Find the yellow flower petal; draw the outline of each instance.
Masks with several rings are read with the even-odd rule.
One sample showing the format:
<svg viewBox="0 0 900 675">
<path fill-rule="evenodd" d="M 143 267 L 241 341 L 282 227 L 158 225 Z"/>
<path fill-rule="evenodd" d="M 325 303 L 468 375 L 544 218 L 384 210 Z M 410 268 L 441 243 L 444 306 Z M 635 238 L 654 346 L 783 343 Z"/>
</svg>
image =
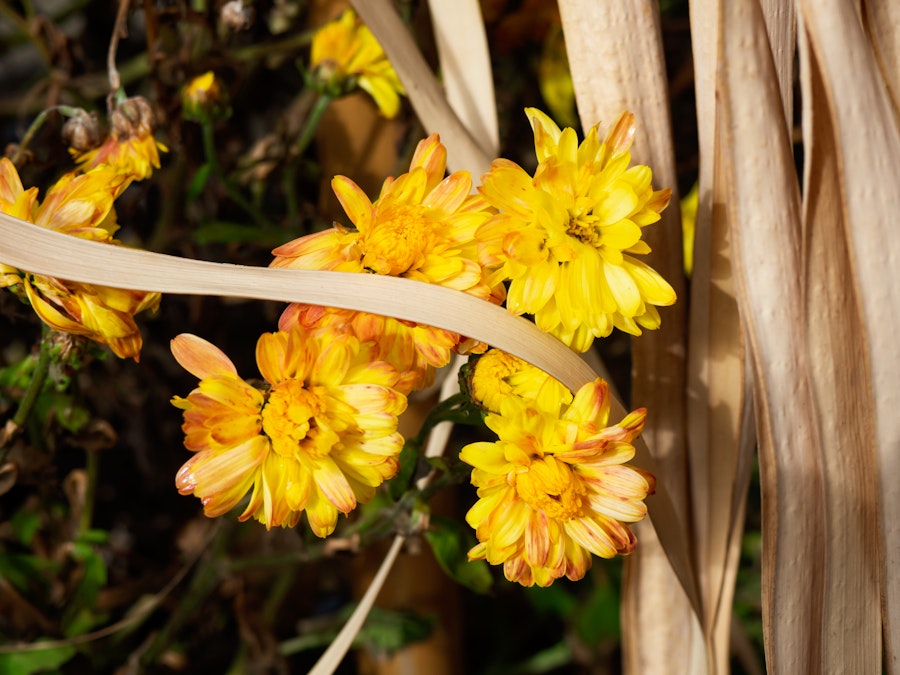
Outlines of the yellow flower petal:
<svg viewBox="0 0 900 675">
<path fill-rule="evenodd" d="M 237 375 L 237 371 L 232 362 L 222 351 L 207 341 L 195 335 L 186 333 L 176 336 L 171 342 L 171 350 L 177 362 L 186 370 L 199 379 L 218 377 L 225 375 Z"/>
</svg>

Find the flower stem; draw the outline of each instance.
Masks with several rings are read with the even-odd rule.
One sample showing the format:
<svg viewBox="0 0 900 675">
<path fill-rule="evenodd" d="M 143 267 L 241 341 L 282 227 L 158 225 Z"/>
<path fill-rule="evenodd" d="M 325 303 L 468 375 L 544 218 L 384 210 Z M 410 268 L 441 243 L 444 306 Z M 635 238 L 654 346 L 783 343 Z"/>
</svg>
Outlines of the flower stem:
<svg viewBox="0 0 900 675">
<path fill-rule="evenodd" d="M 0 448 L 0 464 L 4 461 L 10 450 L 12 438 L 25 424 L 33 409 L 46 381 L 51 361 L 51 348 L 49 330 L 45 328 L 41 339 L 38 360 L 33 371 L 31 380 L 20 402 L 17 410 L 11 422 L 11 426 L 4 430 L 4 442 Z"/>
<path fill-rule="evenodd" d="M 86 468 L 87 476 L 87 482 L 84 501 L 84 504 L 79 523 L 79 532 L 83 534 L 90 530 L 93 517 L 96 489 L 98 479 L 99 467 L 99 451 L 95 450 L 87 450 L 87 464 Z"/>
<path fill-rule="evenodd" d="M 331 96 L 325 95 L 319 95 L 313 104 L 300 135 L 295 145 L 295 152 L 298 157 L 302 155 L 308 147 L 323 116 L 327 108 L 333 100 Z"/>
<path fill-rule="evenodd" d="M 12 421 L 19 427 L 23 426 L 31 413 L 39 395 L 42 390 L 48 374 L 51 361 L 51 344 L 49 331 L 45 331 L 41 340 L 38 360 L 30 382 L 15 414 Z"/>
<path fill-rule="evenodd" d="M 34 119 L 21 140 L 10 159 L 14 164 L 18 166 L 28 146 L 45 122 L 48 116 L 51 112 L 56 111 L 67 117 L 73 116 L 77 113 L 77 109 L 70 106 L 60 105 L 47 108 L 40 112 Z"/>
<path fill-rule="evenodd" d="M 289 223 L 294 223 L 297 218 L 298 211 L 295 191 L 295 187 L 298 163 L 310 144 L 326 110 L 333 99 L 327 95 L 318 94 L 308 89 L 316 98 L 309 108 L 303 127 L 294 146 L 291 159 L 287 164 L 283 176 L 283 186 Z"/>
</svg>

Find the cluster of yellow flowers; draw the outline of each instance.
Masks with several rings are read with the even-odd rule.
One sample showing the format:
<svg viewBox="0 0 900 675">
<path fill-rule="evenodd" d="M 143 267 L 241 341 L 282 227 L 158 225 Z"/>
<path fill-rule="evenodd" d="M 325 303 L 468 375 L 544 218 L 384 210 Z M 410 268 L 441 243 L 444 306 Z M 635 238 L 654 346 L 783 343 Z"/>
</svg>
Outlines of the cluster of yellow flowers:
<svg viewBox="0 0 900 675">
<path fill-rule="evenodd" d="M 183 411 L 186 448 L 195 453 L 176 475 L 179 492 L 199 496 L 208 517 L 223 515 L 251 495 L 239 519 L 254 518 L 267 526 L 296 526 L 303 512 L 316 536 L 332 534 L 339 518 L 373 497 L 377 487 L 397 473 L 404 441 L 396 429 L 410 393 L 429 385 L 454 352 L 473 355 L 467 390 L 498 440 L 470 444 L 461 450 L 480 498 L 466 516 L 479 541 L 468 557 L 503 565 L 507 578 L 525 585 L 548 585 L 561 576 L 580 579 L 591 565 L 591 554 L 608 557 L 634 550 L 635 538 L 625 524 L 645 516 L 644 498 L 653 490 L 654 478 L 628 465 L 646 413 L 640 409 L 609 427 L 609 388 L 600 378 L 574 392 L 529 364 L 454 332 L 368 313 L 292 303 L 282 314 L 277 331 L 259 337 L 255 358 L 266 384 L 257 387 L 241 378 L 231 360 L 215 346 L 191 333 L 177 336 L 170 345 L 177 361 L 200 380 L 196 389 L 172 403 Z M 544 112 L 528 108 L 538 163 L 533 175 L 509 160 L 497 159 L 477 187 L 466 170 L 446 175 L 447 152 L 436 133 L 419 142 L 407 173 L 386 180 L 374 202 L 351 179 L 337 175 L 331 184 L 351 223 L 302 237 L 273 250 L 273 267 L 391 275 L 441 285 L 533 317 L 537 326 L 581 353 L 615 327 L 633 334 L 660 326 L 659 307 L 676 301 L 671 286 L 637 257 L 650 252 L 641 229 L 659 219 L 671 191 L 652 189 L 650 167 L 629 165 L 635 118 L 624 113 L 601 142 L 596 125 L 580 144 L 573 128 L 560 129 Z M 25 191 L 12 162 L 0 159 L 0 210 L 51 229 L 114 245 L 114 201 L 131 181 L 146 178 L 159 164 L 160 145 L 153 137 L 152 113 L 144 100 L 134 99 L 116 108 L 108 140 L 77 157 L 82 169 L 62 177 L 38 205 L 36 188 Z M 108 344 L 118 356 L 138 358 L 142 341 L 133 314 L 158 305 L 158 294 L 95 287 L 32 274 L 0 265 L 0 286 L 18 288 L 50 326 Z M 349 11 L 317 34 L 311 51 L 314 73 L 335 91 L 358 85 L 371 94 L 385 115 L 396 114 L 402 87 L 371 33 Z M 222 99 L 209 72 L 187 87 L 185 95 L 199 107 Z"/>
<path fill-rule="evenodd" d="M 332 97 L 338 97 L 359 88 L 370 95 L 384 116 L 392 119 L 400 110 L 400 96 L 405 93 L 399 78 L 386 56 L 382 47 L 367 26 L 363 23 L 352 9 L 348 9 L 337 19 L 326 24 L 315 33 L 312 43 L 310 65 L 314 83 L 324 93 Z"/>
<path fill-rule="evenodd" d="M 467 516 L 480 542 L 468 556 L 503 565 L 507 578 L 528 585 L 547 585 L 558 577 L 582 578 L 594 554 L 606 558 L 633 550 L 635 537 L 623 523 L 638 521 L 647 513 L 643 500 L 653 489 L 653 477 L 625 464 L 634 456 L 633 440 L 643 428 L 645 410 L 636 411 L 609 427 L 609 392 L 600 378 L 573 394 L 539 369 L 456 333 L 368 313 L 293 303 L 283 312 L 277 333 L 261 337 L 256 359 L 269 386 L 259 391 L 238 377 L 230 361 L 213 346 L 193 336 L 178 336 L 172 346 L 178 361 L 201 380 L 199 388 L 174 404 L 185 410 L 186 446 L 197 453 L 178 474 L 179 490 L 199 495 L 209 516 L 224 513 L 253 490 L 242 519 L 253 517 L 268 525 L 294 526 L 302 510 L 319 537 L 334 531 L 337 515 L 372 497 L 375 486 L 395 475 L 403 442 L 395 430 L 409 393 L 432 382 L 435 368 L 447 365 L 453 352 L 480 354 L 470 370 L 469 390 L 499 440 L 466 445 L 460 458 L 474 467 L 472 478 L 480 499 Z M 616 326 L 633 333 L 660 325 L 656 306 L 674 302 L 674 292 L 658 274 L 633 256 L 648 252 L 640 229 L 658 219 L 670 192 L 652 190 L 649 167 L 629 167 L 634 118 L 626 113 L 601 143 L 594 127 L 579 147 L 572 129 L 560 130 L 545 114 L 529 108 L 539 163 L 533 177 L 508 160 L 497 160 L 474 193 L 472 177 L 463 170 L 445 176 L 447 154 L 436 133 L 419 142 L 407 173 L 386 180 L 374 202 L 350 179 L 339 175 L 331 184 L 353 227 L 339 225 L 275 248 L 272 267 L 396 275 L 457 289 L 521 314 L 534 314 L 537 324 L 581 352 Z"/>
<path fill-rule="evenodd" d="M 7 158 L 0 159 L 0 211 L 49 229 L 98 242 L 118 244 L 113 236 L 118 228 L 113 203 L 133 181 L 147 178 L 159 164 L 159 150 L 164 148 L 153 138 L 154 124 L 152 111 L 145 99 L 135 98 L 119 104 L 111 115 L 111 133 L 100 146 L 83 152 L 73 151 L 81 169 L 63 175 L 48 191 L 42 203 L 37 202 L 38 188 L 25 190 L 14 164 Z M 139 360 L 142 338 L 133 316 L 147 309 L 157 309 L 160 299 L 160 294 L 103 287 L 34 274 L 0 263 L 0 288 L 9 288 L 27 299 L 39 317 L 53 329 L 85 337 L 109 346 L 118 357 Z"/>
</svg>

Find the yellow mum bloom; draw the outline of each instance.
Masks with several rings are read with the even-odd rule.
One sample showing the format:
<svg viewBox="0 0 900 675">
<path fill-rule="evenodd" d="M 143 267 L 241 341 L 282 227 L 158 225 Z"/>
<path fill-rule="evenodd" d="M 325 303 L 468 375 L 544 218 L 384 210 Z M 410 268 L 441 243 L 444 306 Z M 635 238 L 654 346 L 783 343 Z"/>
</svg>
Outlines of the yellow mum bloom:
<svg viewBox="0 0 900 675">
<path fill-rule="evenodd" d="M 40 318 L 54 329 L 86 337 L 109 346 L 118 357 L 139 360 L 142 338 L 133 316 L 146 309 L 157 309 L 161 294 L 102 287 L 31 274 L 0 263 L 0 287 L 9 287 L 26 297 Z M 110 168 L 97 169 L 81 175 L 70 173 L 63 176 L 48 192 L 42 204 L 38 205 L 36 187 L 25 191 L 14 165 L 4 157 L 0 162 L 0 211 L 52 230 L 103 243 L 118 244 L 113 235 L 117 228 L 112 202 L 120 189 L 122 177 Z"/>
<path fill-rule="evenodd" d="M 75 157 L 82 170 L 86 171 L 103 166 L 109 167 L 125 179 L 119 183 L 119 194 L 134 180 L 141 180 L 151 177 L 153 169 L 160 168 L 159 152 L 168 150 L 165 146 L 157 141 L 153 135 L 156 125 L 155 116 L 148 102 L 143 97 L 134 97 L 118 105 L 110 116 L 111 130 L 110 134 L 104 143 L 98 147 L 83 153 L 74 149 L 70 150 Z"/>
<path fill-rule="evenodd" d="M 212 344 L 194 335 L 181 334 L 172 341 L 172 354 L 183 367 L 201 380 L 187 398 L 173 397 L 172 403 L 184 411 L 185 446 L 196 453 L 177 473 L 176 484 L 181 494 L 194 494 L 202 500 L 205 514 L 211 518 L 228 512 L 252 489 L 251 497 L 239 520 L 254 518 L 267 526 L 294 527 L 304 510 L 314 534 L 323 538 L 334 530 L 339 512 L 346 514 L 373 497 L 377 486 L 397 473 L 403 439 L 397 431 L 397 417 L 406 408 L 406 397 L 393 388 L 399 376 L 390 364 L 373 360 L 373 348 L 347 334 L 297 329 L 261 335 L 257 344 L 256 361 L 267 386 L 260 390 L 241 379 L 229 358 Z"/>
<path fill-rule="evenodd" d="M 697 213 L 699 205 L 699 189 L 696 182 L 689 192 L 682 199 L 680 203 L 682 222 L 683 256 L 683 264 L 686 277 L 690 278 L 692 274 Z"/>
<path fill-rule="evenodd" d="M 472 181 L 468 172 L 458 171 L 445 178 L 446 152 L 436 133 L 418 144 L 408 173 L 385 181 L 379 196 L 373 204 L 355 182 L 338 175 L 332 182 L 334 191 L 356 229 L 348 230 L 340 226 L 297 239 L 275 249 L 273 267 L 372 273 L 403 277 L 456 289 L 499 304 L 505 292 L 501 284 L 489 285 L 479 262 L 475 231 L 491 217 L 492 211 L 480 194 L 472 194 Z M 418 370 L 422 360 L 430 366 L 443 366 L 449 361 L 451 348 L 463 351 L 483 351 L 485 345 L 473 345 L 457 334 L 386 319 L 381 330 L 406 342 L 410 336 L 421 359 L 403 348 L 412 360 L 397 363 L 401 371 Z M 409 327 L 424 329 L 407 331 Z"/>
<path fill-rule="evenodd" d="M 478 500 L 466 516 L 480 543 L 468 552 L 470 560 L 485 559 L 491 564 L 503 564 L 506 578 L 526 586 L 548 586 L 557 578 L 581 579 L 592 564 L 591 554 L 607 558 L 633 551 L 637 539 L 624 523 L 640 521 L 647 513 L 643 499 L 655 489 L 653 477 L 625 464 L 635 455 L 631 441 L 642 432 L 646 410 L 635 410 L 616 426 L 606 427 L 609 413 L 608 385 L 599 378 L 579 389 L 570 405 L 559 402 L 550 409 L 511 395 L 501 399 L 500 414 L 488 414 L 485 422 L 499 437 L 498 441 L 473 443 L 462 448 L 461 459 L 474 467 L 471 481 L 478 489 Z"/>
<path fill-rule="evenodd" d="M 533 177 L 513 162 L 497 159 L 483 180 L 482 195 L 501 212 L 478 231 L 482 262 L 495 272 L 490 281 L 509 280 L 507 308 L 515 314 L 534 314 L 536 324 L 579 352 L 587 351 L 595 337 L 608 336 L 614 327 L 638 336 L 642 328 L 657 329 L 661 321 L 656 306 L 673 304 L 676 298 L 673 289 L 657 272 L 633 256 L 649 253 L 640 228 L 657 221 L 670 198 L 671 190 L 653 191 L 649 166 L 628 166 L 635 122 L 632 114 L 624 113 L 601 144 L 596 126 L 591 128 L 580 146 L 574 129 L 561 130 L 547 115 L 533 108 L 528 108 L 539 164 Z"/>
<path fill-rule="evenodd" d="M 362 342 L 372 343 L 376 349 L 374 358 L 389 362 L 397 368 L 400 377 L 394 388 L 405 394 L 424 388 L 433 383 L 436 368 L 447 364 L 453 349 L 457 347 L 457 335 L 441 329 L 365 312 L 294 303 L 288 306 L 279 320 L 279 330 L 288 331 L 298 325 L 307 330 L 323 328 L 333 331 L 350 333 Z"/>
<path fill-rule="evenodd" d="M 499 413 L 502 400 L 513 395 L 526 401 L 535 401 L 539 407 L 551 407 L 560 403 L 569 404 L 572 400 L 572 395 L 568 388 L 545 372 L 521 359 L 498 349 L 492 348 L 467 365 L 467 388 L 470 396 L 476 404 L 490 412 Z"/>
<path fill-rule="evenodd" d="M 358 86 L 372 97 L 382 114 L 389 118 L 396 116 L 400 107 L 400 95 L 405 94 L 404 88 L 380 45 L 368 27 L 363 24 L 353 10 L 348 9 L 337 19 L 323 26 L 314 35 L 311 48 L 311 69 L 327 93 L 336 96 L 348 93 Z"/>
<path fill-rule="evenodd" d="M 227 94 L 222 84 L 213 71 L 208 71 L 203 74 L 195 77 L 185 86 L 182 92 L 182 109 L 185 118 L 201 122 L 213 119 L 226 118 L 230 113 Z"/>
</svg>

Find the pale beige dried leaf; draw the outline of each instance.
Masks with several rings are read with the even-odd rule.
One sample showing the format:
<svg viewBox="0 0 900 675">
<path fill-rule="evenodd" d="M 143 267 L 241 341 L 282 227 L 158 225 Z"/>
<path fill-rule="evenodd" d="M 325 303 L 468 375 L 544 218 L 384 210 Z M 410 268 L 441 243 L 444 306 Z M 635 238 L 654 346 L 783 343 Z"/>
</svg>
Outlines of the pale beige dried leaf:
<svg viewBox="0 0 900 675">
<path fill-rule="evenodd" d="M 391 276 L 244 266 L 187 259 L 128 248 L 99 244 L 35 226 L 5 214 L 0 214 L 0 261 L 29 272 L 111 287 L 179 294 L 214 295 L 315 304 L 382 314 L 460 332 L 472 338 L 486 342 L 534 363 L 574 390 L 596 376 L 578 355 L 522 317 L 515 316 L 500 307 L 466 294 L 439 286 Z"/>
<path fill-rule="evenodd" d="M 640 543 L 637 551 L 625 560 L 622 584 L 623 593 L 628 593 L 623 599 L 621 609 L 622 665 L 623 673 L 637 675 L 645 673 L 675 673 L 682 675 L 707 673 L 707 649 L 703 631 L 698 618 L 689 605 L 676 614 L 663 604 L 673 601 L 685 605 L 685 595 L 681 589 L 668 590 L 674 583 L 667 552 L 659 542 L 652 522 L 641 521 L 634 529 Z"/>
<path fill-rule="evenodd" d="M 704 599 L 711 660 L 710 673 L 729 673 L 733 589 L 742 541 L 744 511 L 756 441 L 750 374 L 735 296 L 725 198 L 724 168 L 716 150 L 716 78 L 719 44 L 719 0 L 697 0 L 690 5 L 700 163 L 698 175 L 699 200 L 695 226 L 694 257 L 690 299 L 687 406 L 688 446 L 693 520 L 699 576 Z"/>
<path fill-rule="evenodd" d="M 900 332 L 900 284 L 893 283 L 900 261 L 900 239 L 896 234 L 897 215 L 900 211 L 900 193 L 897 189 L 897 177 L 900 173 L 900 130 L 873 52 L 853 3 L 801 0 L 797 3 L 813 56 L 821 73 L 824 93 L 831 111 L 850 257 L 862 318 L 861 331 L 869 362 L 873 420 L 879 469 L 882 587 L 886 669 L 889 674 L 900 672 L 900 559 L 900 483 L 896 478 L 900 473 L 900 363 L 895 340 Z"/>
<path fill-rule="evenodd" d="M 895 0 L 865 0 L 864 4 L 866 21 L 866 25 L 881 73 L 889 89 L 896 119 L 900 120 L 900 4 Z"/>
<path fill-rule="evenodd" d="M 499 153 L 499 133 L 491 64 L 485 29 L 478 0 L 428 0 L 440 65 L 440 72 L 448 102 L 466 128 L 487 155 L 494 157 Z"/>
<path fill-rule="evenodd" d="M 375 576 L 351 616 L 308 674 L 309 675 L 330 675 L 335 672 L 355 639 L 373 606 L 378 594 L 383 586 L 401 548 L 406 538 L 398 535 L 394 539 Z"/>
<path fill-rule="evenodd" d="M 874 434 L 869 413 L 872 407 L 865 345 L 858 327 L 861 318 L 848 253 L 834 130 L 817 63 L 810 52 L 804 31 L 800 36 L 804 147 L 804 197 L 803 212 L 806 306 L 806 333 L 812 367 L 812 380 L 822 444 L 826 499 L 825 503 L 827 562 L 825 582 L 823 661 L 831 673 L 873 673 L 881 671 L 881 623 L 879 573 L 877 479 Z"/>
<path fill-rule="evenodd" d="M 824 570 L 824 515 L 820 443 L 811 388 L 806 346 L 799 329 L 805 319 L 801 279 L 799 190 L 778 86 L 761 12 L 755 0 L 730 0 L 722 5 L 719 80 L 721 154 L 727 174 L 727 198 L 739 305 L 753 359 L 763 508 L 763 616 L 769 673 L 821 673 L 822 601 Z M 797 584 L 798 570 L 803 569 L 803 584 Z"/>
<path fill-rule="evenodd" d="M 448 151 L 448 167 L 452 170 L 467 170 L 476 178 L 487 172 L 493 159 L 479 145 L 450 107 L 441 88 L 390 0 L 353 0 L 353 6 L 380 43 L 406 89 L 407 95 L 419 119 L 429 133 L 438 132 Z"/>
<path fill-rule="evenodd" d="M 768 37 L 780 91 L 786 124 L 790 127 L 793 123 L 793 107 L 795 40 L 796 33 L 795 22 L 794 0 L 759 0 L 765 22 Z"/>
<path fill-rule="evenodd" d="M 635 161 L 652 166 L 655 187 L 674 187 L 673 206 L 678 200 L 668 102 L 668 91 L 657 4 L 649 1 L 623 3 L 582 0 L 563 0 L 559 5 L 580 118 L 585 129 L 602 120 L 612 124 L 625 109 L 636 115 L 638 128 L 631 151 Z M 660 222 L 644 230 L 644 237 L 654 251 L 646 260 L 671 283 L 682 301 L 662 311 L 662 328 L 658 331 L 650 331 L 633 341 L 634 376 L 632 401 L 651 410 L 644 434 L 663 473 L 657 478 L 671 491 L 680 520 L 686 525 L 689 512 L 685 457 L 685 312 L 680 213 L 677 208 L 669 207 Z M 703 638 L 691 635 L 698 625 L 693 615 L 702 616 L 702 607 L 694 605 L 674 582 L 676 578 L 665 556 L 658 553 L 658 543 L 643 533 L 643 545 L 628 561 L 628 583 L 623 587 L 624 661 L 627 672 L 687 673 L 706 664 L 696 658 L 696 646 Z M 690 547 L 689 531 L 683 526 L 680 541 Z M 638 638 L 650 631 L 654 639 Z M 602 39 L 598 39 L 598 26 L 603 26 Z"/>
</svg>

